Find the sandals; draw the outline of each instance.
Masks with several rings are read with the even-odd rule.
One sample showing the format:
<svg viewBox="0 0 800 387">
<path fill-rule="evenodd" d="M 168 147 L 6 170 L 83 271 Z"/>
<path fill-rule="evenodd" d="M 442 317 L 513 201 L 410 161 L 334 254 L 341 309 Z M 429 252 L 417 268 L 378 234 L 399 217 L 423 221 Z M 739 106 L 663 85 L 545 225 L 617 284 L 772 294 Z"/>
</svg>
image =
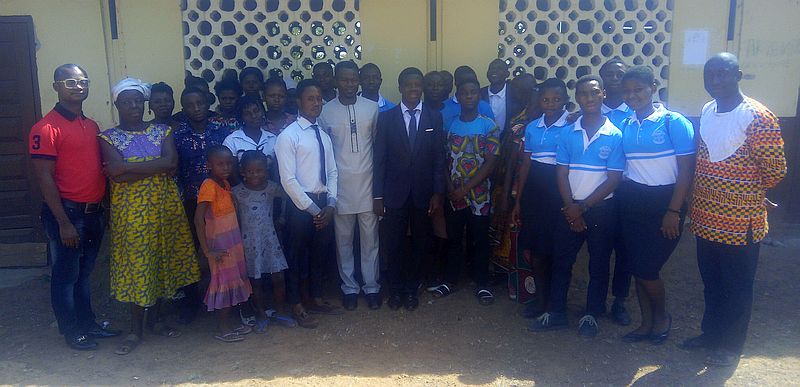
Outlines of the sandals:
<svg viewBox="0 0 800 387">
<path fill-rule="evenodd" d="M 130 353 L 138 346 L 141 341 L 140 337 L 132 333 L 126 336 L 122 343 L 114 352 L 118 355 L 126 355 Z"/>
<path fill-rule="evenodd" d="M 252 328 L 246 325 L 240 325 L 232 330 L 231 332 L 234 332 L 240 335 L 246 335 L 252 332 L 253 330 Z"/>
<path fill-rule="evenodd" d="M 451 294 L 454 291 L 446 284 L 442 283 L 434 288 L 435 289 L 431 291 L 432 295 L 436 298 L 440 298 L 445 297 Z"/>
<path fill-rule="evenodd" d="M 158 322 L 147 328 L 152 334 L 165 337 L 172 338 L 176 338 L 182 335 L 182 331 L 172 328 L 161 322 Z"/>
<path fill-rule="evenodd" d="M 273 319 L 280 325 L 287 328 L 293 328 L 298 326 L 298 322 L 290 316 L 282 314 L 276 312 L 270 316 Z"/>
<path fill-rule="evenodd" d="M 344 310 L 340 307 L 332 305 L 327 302 L 322 302 L 320 303 L 314 302 L 306 307 L 307 312 L 311 314 L 330 315 L 340 315 L 344 313 Z"/>
<path fill-rule="evenodd" d="M 300 327 L 312 329 L 317 328 L 319 323 L 317 319 L 310 315 L 306 311 L 302 311 L 302 312 L 293 314 L 294 319 Z"/>
<path fill-rule="evenodd" d="M 244 339 L 245 338 L 238 333 L 234 331 L 231 331 L 220 335 L 214 335 L 213 337 L 218 340 L 224 342 L 229 343 L 243 341 Z"/>
<path fill-rule="evenodd" d="M 481 289 L 477 291 L 476 296 L 478 299 L 480 305 L 484 305 L 484 306 L 493 304 L 494 300 L 494 296 L 493 295 L 489 290 L 485 289 Z"/>
</svg>

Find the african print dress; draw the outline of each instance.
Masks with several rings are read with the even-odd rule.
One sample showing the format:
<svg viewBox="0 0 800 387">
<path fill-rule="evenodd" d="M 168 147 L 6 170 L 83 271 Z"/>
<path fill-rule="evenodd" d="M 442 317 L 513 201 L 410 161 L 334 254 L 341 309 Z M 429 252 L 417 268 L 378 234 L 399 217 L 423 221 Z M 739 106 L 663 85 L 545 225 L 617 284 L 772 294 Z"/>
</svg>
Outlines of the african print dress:
<svg viewBox="0 0 800 387">
<path fill-rule="evenodd" d="M 122 302 L 129 302 L 142 306 L 151 306 L 160 298 L 171 298 L 179 288 L 199 281 L 199 270 L 190 228 L 182 206 L 176 183 L 171 176 L 161 174 L 130 182 L 111 182 L 111 229 L 112 233 L 110 275 L 110 289 L 112 297 Z M 116 148 L 126 162 L 133 163 L 153 160 L 161 157 L 163 144 L 171 129 L 164 124 L 149 124 L 145 130 L 136 132 L 113 128 L 100 132 L 99 137 Z"/>
<path fill-rule="evenodd" d="M 243 241 L 238 222 L 230 185 L 226 180 L 224 187 L 209 178 L 202 183 L 198 195 L 198 203 L 208 202 L 208 209 L 205 213 L 205 236 L 209 250 L 226 251 L 228 255 L 220 260 L 209 259 L 209 266 L 211 273 L 210 281 L 204 301 L 209 311 L 221 309 L 233 306 L 248 300 L 252 290 L 249 280 L 244 254 Z"/>
</svg>

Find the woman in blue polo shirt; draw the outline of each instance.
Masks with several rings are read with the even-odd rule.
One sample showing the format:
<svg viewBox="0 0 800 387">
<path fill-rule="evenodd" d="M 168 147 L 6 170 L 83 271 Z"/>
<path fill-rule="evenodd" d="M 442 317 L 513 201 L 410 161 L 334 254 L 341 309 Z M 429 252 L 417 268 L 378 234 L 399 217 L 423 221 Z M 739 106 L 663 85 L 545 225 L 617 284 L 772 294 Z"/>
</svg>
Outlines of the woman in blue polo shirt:
<svg viewBox="0 0 800 387">
<path fill-rule="evenodd" d="M 637 66 L 628 70 L 623 78 L 622 85 L 626 104 L 636 113 L 621 124 L 623 135 L 623 148 L 626 158 L 624 180 L 617 191 L 618 200 L 625 205 L 620 208 L 622 231 L 632 273 L 635 279 L 642 320 L 640 327 L 622 337 L 624 342 L 635 342 L 648 340 L 654 344 L 661 344 L 667 339 L 671 328 L 671 316 L 666 312 L 664 284 L 658 274 L 679 242 L 685 215 L 685 203 L 693 173 L 695 147 L 693 125 L 679 113 L 668 111 L 663 105 L 652 102 L 653 94 L 658 90 L 652 70 L 645 66 Z"/>
<path fill-rule="evenodd" d="M 543 115 L 529 123 L 525 129 L 524 144 L 525 157 L 522 162 L 519 185 L 523 189 L 517 199 L 513 214 L 515 222 L 521 221 L 520 243 L 525 255 L 529 256 L 536 288 L 536 301 L 528 304 L 523 312 L 525 318 L 534 318 L 544 313 L 547 306 L 547 293 L 549 286 L 550 263 L 553 253 L 554 226 L 560 219 L 561 199 L 556 179 L 556 152 L 559 136 L 565 126 L 569 125 L 567 118 L 569 114 L 564 108 L 569 99 L 565 82 L 555 78 L 551 78 L 544 81 L 539 87 L 539 92 L 535 97 Z"/>
</svg>

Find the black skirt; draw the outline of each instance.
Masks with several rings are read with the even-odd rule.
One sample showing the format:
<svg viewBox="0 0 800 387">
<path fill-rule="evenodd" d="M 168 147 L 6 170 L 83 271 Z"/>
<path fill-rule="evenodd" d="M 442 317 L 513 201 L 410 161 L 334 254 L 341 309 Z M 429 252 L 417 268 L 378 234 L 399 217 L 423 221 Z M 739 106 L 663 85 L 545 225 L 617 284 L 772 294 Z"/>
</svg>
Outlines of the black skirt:
<svg viewBox="0 0 800 387">
<path fill-rule="evenodd" d="M 521 205 L 521 211 L 522 225 L 520 239 L 523 249 L 529 249 L 533 255 L 551 257 L 553 253 L 553 242 L 556 225 L 562 216 L 561 211 L 562 203 L 556 179 L 556 165 L 546 164 L 531 160 L 531 165 L 524 189 Z"/>
<path fill-rule="evenodd" d="M 622 238 L 627 254 L 629 267 L 634 277 L 646 280 L 659 280 L 659 272 L 678 244 L 680 237 L 671 240 L 664 237 L 661 230 L 662 221 L 671 200 L 675 185 L 653 186 L 647 186 L 627 179 L 621 183 L 615 194 L 617 200 L 621 226 Z M 681 210 L 679 232 L 682 233 L 685 216 L 685 211 Z"/>
</svg>

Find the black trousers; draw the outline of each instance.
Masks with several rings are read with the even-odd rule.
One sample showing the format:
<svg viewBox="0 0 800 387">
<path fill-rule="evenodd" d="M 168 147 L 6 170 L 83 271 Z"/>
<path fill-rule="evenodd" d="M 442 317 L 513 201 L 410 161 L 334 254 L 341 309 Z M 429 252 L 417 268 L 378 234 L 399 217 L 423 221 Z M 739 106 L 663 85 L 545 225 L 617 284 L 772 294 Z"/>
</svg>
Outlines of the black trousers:
<svg viewBox="0 0 800 387">
<path fill-rule="evenodd" d="M 760 243 L 754 243 L 749 237 L 747 245 L 742 246 L 728 245 L 710 241 L 697 237 L 697 254 L 698 266 L 704 285 L 705 310 L 701 327 L 704 335 L 708 337 L 713 348 L 719 348 L 741 354 L 746 339 L 753 301 L 753 285 L 757 268 Z"/>
<path fill-rule="evenodd" d="M 288 268 L 286 272 L 287 300 L 288 304 L 297 304 L 301 302 L 300 286 L 303 279 L 309 279 L 310 297 L 322 297 L 322 288 L 323 272 L 327 266 L 325 260 L 329 258 L 329 249 L 332 243 L 333 231 L 332 220 L 324 229 L 316 230 L 313 221 L 313 216 L 307 212 L 299 209 L 290 201 L 288 207 L 288 230 L 290 237 L 290 249 L 287 258 Z M 324 195 L 319 198 L 312 196 L 312 200 L 321 208 L 327 206 L 327 200 Z"/>
<path fill-rule="evenodd" d="M 427 213 L 427 208 L 420 209 L 415 207 L 410 195 L 402 208 L 386 208 L 382 223 L 384 239 L 381 244 L 389 260 L 388 274 L 390 285 L 391 294 L 416 294 L 420 283 L 421 268 L 426 257 L 432 231 L 431 220 Z M 410 223 L 412 247 L 411 255 L 406 253 L 405 240 Z"/>
<path fill-rule="evenodd" d="M 591 208 L 582 215 L 589 229 L 582 232 L 573 232 L 565 218 L 560 219 L 556 226 L 554 252 L 551 271 L 550 302 L 549 312 L 562 314 L 566 312 L 567 297 L 572 275 L 572 269 L 582 245 L 586 242 L 589 254 L 589 274 L 590 278 L 587 291 L 586 314 L 597 317 L 606 312 L 606 300 L 609 282 L 610 258 L 614 242 L 616 223 L 616 211 L 614 199 L 609 199 Z"/>
<path fill-rule="evenodd" d="M 489 228 L 491 221 L 490 216 L 480 216 L 472 214 L 470 208 L 455 211 L 446 203 L 446 220 L 448 240 L 448 254 L 446 268 L 446 281 L 451 284 L 457 284 L 463 264 L 465 255 L 462 242 L 465 234 L 465 226 L 470 235 L 466 242 L 467 246 L 473 245 L 474 253 L 472 265 L 473 278 L 479 288 L 485 287 L 488 283 L 488 273 L 489 257 L 491 252 L 489 244 Z"/>
</svg>

